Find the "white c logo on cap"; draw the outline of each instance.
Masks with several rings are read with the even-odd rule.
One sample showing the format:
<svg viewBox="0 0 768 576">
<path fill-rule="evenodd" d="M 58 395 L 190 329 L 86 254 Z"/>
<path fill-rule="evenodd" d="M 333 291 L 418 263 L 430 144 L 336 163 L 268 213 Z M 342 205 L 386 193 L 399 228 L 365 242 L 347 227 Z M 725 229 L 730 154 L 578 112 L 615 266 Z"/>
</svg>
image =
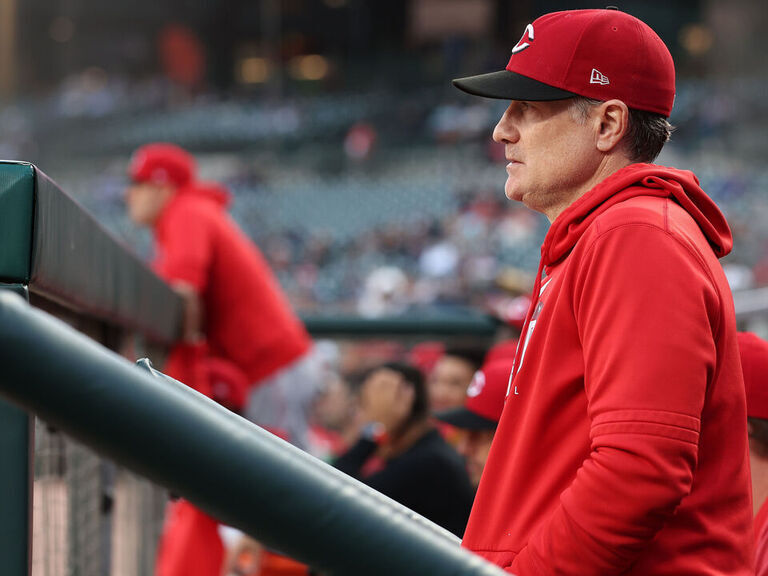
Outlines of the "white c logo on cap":
<svg viewBox="0 0 768 576">
<path fill-rule="evenodd" d="M 470 399 L 476 397 L 481 394 L 486 382 L 485 375 L 482 370 L 478 370 L 474 375 L 473 379 L 470 385 L 467 390 L 467 395 Z"/>
<path fill-rule="evenodd" d="M 528 24 L 521 38 L 517 44 L 512 50 L 512 54 L 518 53 L 530 46 L 530 44 L 534 39 L 534 29 L 532 24 Z"/>
</svg>

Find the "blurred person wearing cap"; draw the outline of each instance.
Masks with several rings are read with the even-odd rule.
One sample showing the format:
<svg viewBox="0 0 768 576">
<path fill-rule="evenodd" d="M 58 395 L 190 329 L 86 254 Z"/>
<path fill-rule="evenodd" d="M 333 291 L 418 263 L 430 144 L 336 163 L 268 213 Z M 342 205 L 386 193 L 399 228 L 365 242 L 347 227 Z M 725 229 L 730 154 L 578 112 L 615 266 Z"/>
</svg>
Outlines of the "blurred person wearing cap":
<svg viewBox="0 0 768 576">
<path fill-rule="evenodd" d="M 472 382 L 467 390 L 464 406 L 435 414 L 436 418 L 462 431 L 462 436 L 456 447 L 460 455 L 464 457 L 471 482 L 476 489 L 479 484 L 505 401 L 508 382 L 512 364 L 512 357 L 488 361 L 475 374 Z"/>
<path fill-rule="evenodd" d="M 453 81 L 457 87 L 470 94 L 510 101 L 492 136 L 506 148 L 506 196 L 544 214 L 552 222 L 541 249 L 541 262 L 508 389 L 508 395 L 462 544 L 518 576 L 551 574 L 652 575 L 752 574 L 753 546 L 744 385 L 740 367 L 732 295 L 718 259 L 732 250 L 732 236 L 725 218 L 691 172 L 651 164 L 671 134 L 668 119 L 676 96 L 674 62 L 662 40 L 643 22 L 616 9 L 561 11 L 544 15 L 526 26 L 504 70 Z"/>
<path fill-rule="evenodd" d="M 172 144 L 157 143 L 144 146 L 134 153 L 129 169 L 132 182 L 125 195 L 131 220 L 153 230 L 155 242 L 154 270 L 182 293 L 186 302 L 183 335 L 183 342 L 207 341 L 211 355 L 227 359 L 243 371 L 250 383 L 250 399 L 244 409 L 248 417 L 263 426 L 278 429 L 299 447 L 305 447 L 307 430 L 306 415 L 314 395 L 313 372 L 319 372 L 312 356 L 312 343 L 303 325 L 296 317 L 262 254 L 237 226 L 227 213 L 229 194 L 221 185 L 196 181 L 196 163 L 189 153 Z M 289 406 L 283 405 L 286 398 L 297 400 Z M 288 414 L 283 420 L 276 420 L 274 414 Z"/>
<path fill-rule="evenodd" d="M 484 348 L 473 346 L 447 346 L 428 374 L 427 386 L 430 410 L 434 412 L 442 411 L 462 406 L 469 386 L 475 373 L 482 365 L 486 352 Z"/>
<path fill-rule="evenodd" d="M 753 500 L 754 530 L 756 549 L 756 576 L 768 576 L 768 342 L 749 332 L 739 332 L 738 338 L 747 397 L 747 417 L 749 441 L 749 450 Z"/>
<path fill-rule="evenodd" d="M 195 160 L 188 152 L 173 144 L 155 143 L 136 149 L 129 166 L 130 185 L 124 194 L 129 215 L 136 224 L 152 229 L 155 242 L 154 270 L 182 295 L 185 307 L 180 342 L 171 350 L 165 372 L 290 440 L 299 447 L 305 447 L 308 428 L 307 417 L 318 384 L 311 340 L 287 301 L 262 254 L 228 215 L 229 194 L 220 184 L 197 181 Z M 225 552 L 217 533 L 217 522 L 185 501 L 174 502 L 168 514 L 157 562 L 157 576 L 219 576 Z"/>
<path fill-rule="evenodd" d="M 474 375 L 481 367 L 486 353 L 485 348 L 474 346 L 447 346 L 428 373 L 427 386 L 430 412 L 435 413 L 463 406 L 467 390 L 471 383 Z M 459 431 L 452 426 L 437 419 L 435 423 L 444 439 L 456 448 L 462 436 Z"/>
<path fill-rule="evenodd" d="M 389 362 L 372 368 L 363 379 L 359 393 L 361 434 L 357 442 L 334 462 L 335 467 L 459 536 L 463 533 L 473 498 L 473 490 L 461 458 L 445 441 L 429 420 L 427 393 L 423 377 L 418 369 L 405 363 Z"/>
</svg>

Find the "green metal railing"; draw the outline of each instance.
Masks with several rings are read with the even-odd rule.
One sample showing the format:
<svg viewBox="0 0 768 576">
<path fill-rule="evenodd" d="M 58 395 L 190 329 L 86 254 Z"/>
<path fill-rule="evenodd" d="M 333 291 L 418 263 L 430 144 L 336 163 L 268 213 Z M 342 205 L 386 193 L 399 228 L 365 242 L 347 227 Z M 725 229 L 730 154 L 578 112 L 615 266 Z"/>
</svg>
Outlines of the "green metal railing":
<svg viewBox="0 0 768 576">
<path fill-rule="evenodd" d="M 241 529 L 265 544 L 331 575 L 501 575 L 503 571 L 459 547 L 456 539 L 437 526 L 225 409 L 182 384 L 167 378 L 158 378 L 104 348 L 53 317 L 31 307 L 17 296 L 0 292 L 0 394 L 128 468 L 179 493 L 220 520 Z"/>
</svg>

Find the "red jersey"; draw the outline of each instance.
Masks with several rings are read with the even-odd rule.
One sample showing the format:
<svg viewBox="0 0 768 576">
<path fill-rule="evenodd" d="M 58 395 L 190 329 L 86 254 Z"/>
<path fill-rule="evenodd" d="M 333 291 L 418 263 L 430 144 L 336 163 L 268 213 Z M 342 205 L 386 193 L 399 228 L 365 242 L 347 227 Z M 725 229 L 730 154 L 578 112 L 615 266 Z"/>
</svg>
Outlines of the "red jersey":
<svg viewBox="0 0 768 576">
<path fill-rule="evenodd" d="M 297 319 L 260 251 L 242 232 L 225 211 L 229 196 L 219 188 L 195 185 L 179 189 L 165 207 L 155 226 L 156 253 L 155 268 L 160 276 L 171 282 L 183 281 L 196 289 L 203 303 L 205 320 L 205 333 L 212 355 L 228 359 L 245 372 L 251 382 L 261 381 L 305 354 L 310 346 L 310 339 L 302 323 Z"/>
<path fill-rule="evenodd" d="M 542 269 L 525 326 L 505 406 L 462 545 L 520 576 L 552 574 L 697 575 L 751 575 L 753 546 L 745 396 L 737 342 L 732 296 L 718 259 L 729 252 L 733 241 L 724 217 L 699 186 L 693 173 L 646 164 L 633 164 L 612 175 L 566 209 L 553 223 L 542 247 Z"/>
</svg>

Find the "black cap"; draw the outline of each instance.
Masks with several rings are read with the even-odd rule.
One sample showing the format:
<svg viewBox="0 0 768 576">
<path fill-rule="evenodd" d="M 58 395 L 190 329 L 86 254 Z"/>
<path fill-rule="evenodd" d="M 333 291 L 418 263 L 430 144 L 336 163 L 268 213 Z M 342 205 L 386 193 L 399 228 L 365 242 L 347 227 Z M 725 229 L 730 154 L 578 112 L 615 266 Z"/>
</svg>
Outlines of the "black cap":
<svg viewBox="0 0 768 576">
<path fill-rule="evenodd" d="M 434 414 L 435 418 L 441 421 L 461 429 L 476 430 L 495 430 L 497 426 L 497 422 L 493 420 L 478 415 L 464 407 L 460 407 L 453 409 L 444 411 Z"/>
</svg>

